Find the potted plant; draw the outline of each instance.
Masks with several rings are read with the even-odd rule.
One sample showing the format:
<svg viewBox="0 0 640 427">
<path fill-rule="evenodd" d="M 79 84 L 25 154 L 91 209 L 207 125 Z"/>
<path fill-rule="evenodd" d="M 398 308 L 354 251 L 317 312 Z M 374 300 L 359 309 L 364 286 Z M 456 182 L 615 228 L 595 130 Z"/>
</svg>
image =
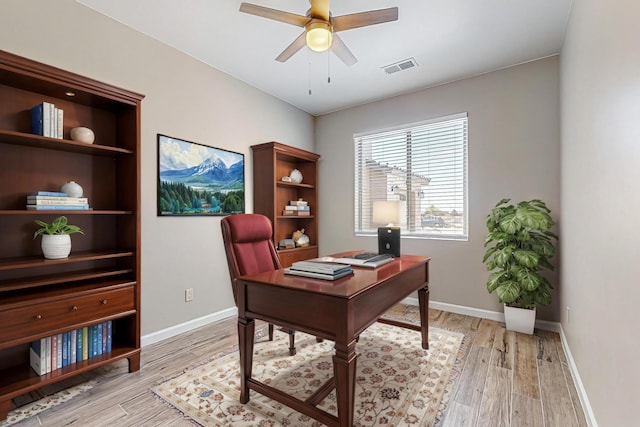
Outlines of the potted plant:
<svg viewBox="0 0 640 427">
<path fill-rule="evenodd" d="M 488 234 L 483 245 L 487 248 L 483 261 L 491 273 L 488 279 L 487 286 L 489 293 L 496 292 L 501 303 L 505 304 L 505 318 L 507 329 L 532 334 L 534 326 L 536 305 L 546 305 L 551 303 L 551 283 L 541 274 L 544 269 L 554 270 L 554 266 L 549 261 L 555 253 L 554 238 L 557 242 L 557 236 L 549 230 L 554 224 L 549 210 L 543 201 L 536 199 L 521 202 L 516 205 L 509 204 L 510 199 L 502 199 L 492 210 L 487 219 Z M 522 320 L 525 324 L 521 325 L 518 320 Z"/>
<path fill-rule="evenodd" d="M 41 228 L 35 231 L 33 238 L 42 235 L 41 247 L 46 259 L 60 259 L 67 258 L 71 249 L 71 243 L 70 234 L 77 233 L 84 234 L 80 227 L 68 224 L 68 220 L 66 216 L 61 216 L 53 220 L 50 225 L 40 220 L 35 221 Z"/>
</svg>

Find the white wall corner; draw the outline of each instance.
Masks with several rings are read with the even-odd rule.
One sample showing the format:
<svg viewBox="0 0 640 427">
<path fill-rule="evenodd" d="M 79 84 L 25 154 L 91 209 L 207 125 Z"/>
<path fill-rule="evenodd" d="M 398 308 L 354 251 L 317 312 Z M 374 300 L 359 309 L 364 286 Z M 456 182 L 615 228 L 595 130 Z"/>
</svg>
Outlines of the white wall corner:
<svg viewBox="0 0 640 427">
<path fill-rule="evenodd" d="M 223 310 L 198 318 L 158 331 L 145 335 L 141 337 L 141 346 L 144 347 L 172 337 L 192 330 L 205 325 L 230 317 L 234 317 L 237 316 L 237 307 L 234 307 Z"/>
</svg>

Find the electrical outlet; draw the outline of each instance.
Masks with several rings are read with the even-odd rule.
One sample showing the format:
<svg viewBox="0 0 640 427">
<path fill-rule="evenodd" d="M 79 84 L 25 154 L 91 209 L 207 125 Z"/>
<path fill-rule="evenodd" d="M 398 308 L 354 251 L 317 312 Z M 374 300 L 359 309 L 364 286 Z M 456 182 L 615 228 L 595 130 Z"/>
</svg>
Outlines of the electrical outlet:
<svg viewBox="0 0 640 427">
<path fill-rule="evenodd" d="M 566 314 L 567 324 L 569 324 L 571 319 L 571 317 L 570 306 L 566 306 Z"/>
<path fill-rule="evenodd" d="M 189 302 L 193 300 L 193 288 L 189 288 L 185 290 L 185 302 Z"/>
</svg>

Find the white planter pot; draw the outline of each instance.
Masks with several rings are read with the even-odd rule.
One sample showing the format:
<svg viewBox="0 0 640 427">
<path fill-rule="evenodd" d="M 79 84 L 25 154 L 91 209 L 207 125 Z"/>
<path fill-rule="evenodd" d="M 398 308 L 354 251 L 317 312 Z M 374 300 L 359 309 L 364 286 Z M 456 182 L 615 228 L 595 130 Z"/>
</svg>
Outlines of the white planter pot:
<svg viewBox="0 0 640 427">
<path fill-rule="evenodd" d="M 50 259 L 63 259 L 69 256 L 71 248 L 71 242 L 70 235 L 66 234 L 62 235 L 53 235 L 43 234 L 42 237 L 41 247 L 45 258 Z"/>
<path fill-rule="evenodd" d="M 527 309 L 512 307 L 510 307 L 505 304 L 504 309 L 506 329 L 526 334 L 533 335 L 536 315 L 536 309 Z"/>
</svg>

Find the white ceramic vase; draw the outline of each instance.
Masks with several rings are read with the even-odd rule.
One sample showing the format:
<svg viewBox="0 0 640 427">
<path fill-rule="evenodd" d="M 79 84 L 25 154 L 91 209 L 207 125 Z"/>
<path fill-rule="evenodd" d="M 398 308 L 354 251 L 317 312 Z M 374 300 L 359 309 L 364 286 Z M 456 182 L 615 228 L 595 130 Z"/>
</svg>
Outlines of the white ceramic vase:
<svg viewBox="0 0 640 427">
<path fill-rule="evenodd" d="M 510 307 L 505 304 L 504 309 L 506 328 L 513 331 L 531 335 L 533 334 L 536 315 L 536 309 L 526 309 L 514 307 Z"/>
<path fill-rule="evenodd" d="M 297 169 L 293 169 L 290 174 L 291 181 L 294 183 L 301 183 L 303 179 L 302 173 L 298 170 Z"/>
<path fill-rule="evenodd" d="M 60 187 L 60 191 L 65 193 L 70 197 L 82 197 L 83 193 L 83 189 L 80 185 L 73 181 L 69 181 L 64 184 Z"/>
<path fill-rule="evenodd" d="M 90 129 L 85 127 L 75 127 L 70 130 L 70 136 L 73 141 L 83 142 L 84 143 L 91 144 L 95 141 L 95 136 L 94 132 Z"/>
<path fill-rule="evenodd" d="M 71 249 L 71 240 L 69 234 L 63 234 L 55 235 L 43 234 L 42 237 L 41 246 L 45 259 L 63 259 L 69 256 Z"/>
</svg>

